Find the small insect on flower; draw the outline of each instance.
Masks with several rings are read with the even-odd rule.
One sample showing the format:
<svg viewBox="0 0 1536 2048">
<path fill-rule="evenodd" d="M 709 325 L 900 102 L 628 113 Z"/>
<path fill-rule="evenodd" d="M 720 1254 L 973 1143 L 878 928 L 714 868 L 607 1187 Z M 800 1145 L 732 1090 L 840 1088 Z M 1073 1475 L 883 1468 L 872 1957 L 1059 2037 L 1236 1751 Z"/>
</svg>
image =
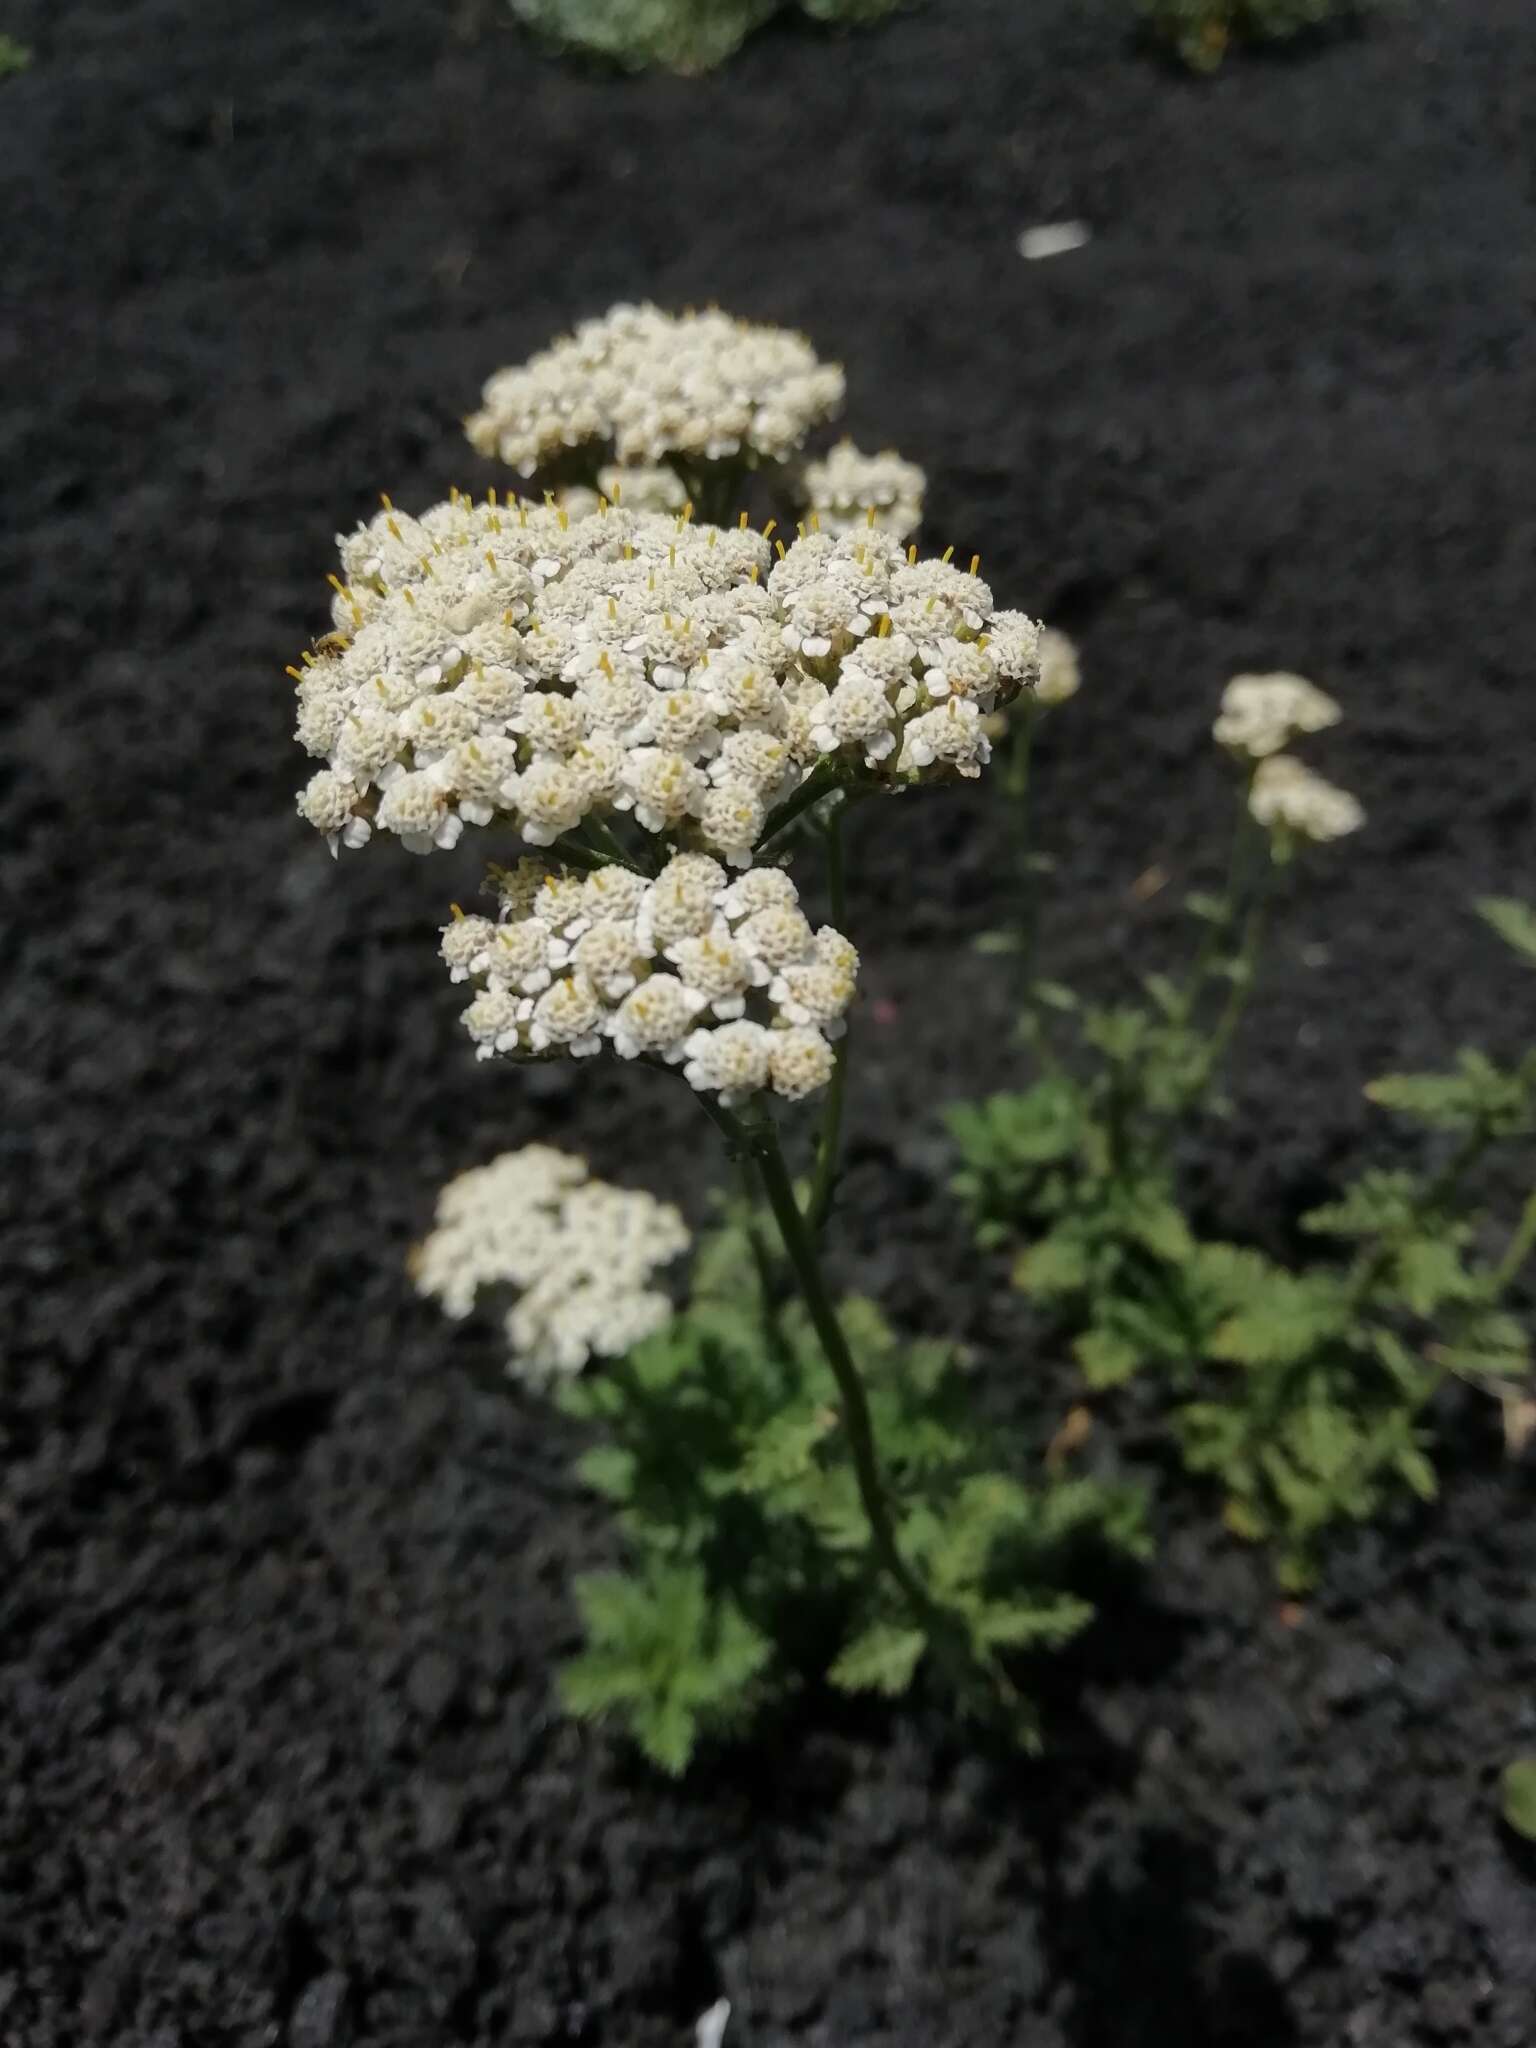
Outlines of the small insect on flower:
<svg viewBox="0 0 1536 2048">
<path fill-rule="evenodd" d="M 440 1192 L 434 1228 L 412 1254 L 411 1271 L 416 1287 L 456 1320 L 468 1315 L 482 1291 L 512 1289 L 521 1295 L 508 1314 L 509 1374 L 537 1387 L 580 1371 L 591 1357 L 618 1357 L 664 1325 L 672 1312 L 670 1300 L 652 1284 L 657 1270 L 687 1250 L 691 1238 L 677 1209 L 641 1191 L 623 1190 L 591 1177 L 586 1160 L 535 1143 L 459 1175 Z"/>
</svg>

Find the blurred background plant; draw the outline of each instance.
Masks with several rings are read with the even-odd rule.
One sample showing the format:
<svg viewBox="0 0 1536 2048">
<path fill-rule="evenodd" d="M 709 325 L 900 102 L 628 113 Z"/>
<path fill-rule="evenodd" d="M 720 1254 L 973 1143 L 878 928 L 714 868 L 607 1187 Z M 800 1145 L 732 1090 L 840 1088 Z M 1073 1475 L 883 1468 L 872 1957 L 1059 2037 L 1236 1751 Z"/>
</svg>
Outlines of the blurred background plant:
<svg viewBox="0 0 1536 2048">
<path fill-rule="evenodd" d="M 0 80 L 17 74 L 29 68 L 32 62 L 32 50 L 8 34 L 0 34 Z"/>
<path fill-rule="evenodd" d="M 554 44 L 634 70 L 661 67 L 687 75 L 709 72 L 730 58 L 752 32 L 785 8 L 789 0 L 510 0 L 516 17 Z M 808 18 L 832 26 L 865 25 L 893 11 L 899 0 L 792 0 Z"/>
<path fill-rule="evenodd" d="M 1233 44 L 1280 44 L 1328 24 L 1359 18 L 1364 0 L 1135 0 L 1149 36 L 1193 70 L 1209 73 L 1217 69 Z"/>
<path fill-rule="evenodd" d="M 1012 1278 L 1068 1332 L 1088 1389 L 1101 1394 L 1146 1371 L 1162 1375 L 1174 1435 L 1187 1468 L 1222 1485 L 1226 1525 L 1242 1538 L 1272 1543 L 1282 1584 L 1299 1591 L 1314 1580 L 1325 1537 L 1339 1522 L 1367 1520 L 1405 1487 L 1426 1500 L 1436 1492 L 1425 1409 L 1449 1377 L 1482 1387 L 1504 1403 L 1507 1428 L 1519 1428 L 1530 1342 L 1505 1302 L 1536 1241 L 1536 1194 L 1492 1252 L 1467 1184 L 1490 1146 L 1536 1129 L 1536 1049 L 1508 1070 L 1469 1050 L 1448 1073 L 1383 1077 L 1368 1090 L 1374 1101 L 1453 1139 L 1436 1170 L 1368 1172 L 1302 1221 L 1304 1230 L 1354 1248 L 1347 1264 L 1324 1258 L 1293 1271 L 1247 1246 L 1198 1240 L 1181 1205 L 1174 1149 L 1191 1125 L 1226 1113 L 1219 1078 L 1258 978 L 1277 882 L 1308 843 L 1340 837 L 1364 821 L 1357 805 L 1283 749 L 1337 721 L 1338 706 L 1297 676 L 1235 677 L 1213 732 L 1242 768 L 1238 821 L 1225 889 L 1186 900 L 1205 932 L 1184 975 L 1147 974 L 1138 1003 L 1087 1004 L 1058 982 L 1035 980 L 1026 987 L 1020 1030 L 1041 1071 L 1031 1088 L 956 1107 L 948 1119 L 962 1158 L 956 1186 L 973 1213 L 982 1246 L 1017 1246 Z M 1512 899 L 1494 899 L 1477 908 L 1521 958 L 1536 966 L 1536 914 Z M 1028 741 L 1017 712 L 1010 803 L 1028 801 Z M 1029 930 L 991 937 L 988 949 L 1028 953 Z M 1041 859 L 1032 854 L 1020 897 L 1029 902 Z M 1063 1048 L 1049 1017 L 1070 1021 L 1075 1041 Z"/>
</svg>

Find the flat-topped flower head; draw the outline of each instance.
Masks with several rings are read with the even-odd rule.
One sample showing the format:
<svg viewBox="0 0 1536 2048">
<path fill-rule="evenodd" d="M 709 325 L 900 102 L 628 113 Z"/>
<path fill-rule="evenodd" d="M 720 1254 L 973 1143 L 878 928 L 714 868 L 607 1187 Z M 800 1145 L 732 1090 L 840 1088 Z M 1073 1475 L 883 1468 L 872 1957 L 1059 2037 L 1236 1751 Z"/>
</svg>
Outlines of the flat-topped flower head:
<svg viewBox="0 0 1536 2048">
<path fill-rule="evenodd" d="M 1219 744 L 1237 757 L 1257 762 L 1278 753 L 1297 737 L 1327 729 L 1341 721 L 1341 708 L 1330 696 L 1299 675 L 1279 673 L 1236 675 L 1225 687 L 1212 734 Z"/>
<path fill-rule="evenodd" d="M 1330 783 L 1292 755 L 1273 754 L 1258 762 L 1249 795 L 1249 810 L 1256 821 L 1277 838 L 1313 843 L 1326 843 L 1348 835 L 1363 826 L 1366 816 L 1356 797 Z"/>
<path fill-rule="evenodd" d="M 579 1372 L 591 1357 L 618 1357 L 661 1327 L 671 1314 L 671 1302 L 653 1284 L 657 1271 L 687 1249 L 691 1240 L 678 1210 L 643 1192 L 621 1189 L 592 1178 L 586 1161 L 537 1143 L 499 1157 L 448 1182 L 439 1197 L 434 1228 L 412 1254 L 415 1287 L 455 1319 L 467 1316 L 483 1291 L 520 1293 L 507 1318 L 510 1374 L 536 1386 Z"/>
<path fill-rule="evenodd" d="M 582 519 L 553 508 L 454 497 L 413 522 L 390 507 L 340 544 L 352 581 L 334 578 L 337 632 L 294 673 L 298 688 L 297 737 L 320 765 L 298 804 L 334 851 L 391 836 L 416 853 L 451 847 L 466 827 L 504 829 L 534 848 L 551 847 L 589 823 L 628 818 L 648 836 L 746 867 L 778 806 L 816 769 L 890 787 L 978 770 L 984 752 L 924 718 L 956 698 L 987 714 L 1036 684 L 1040 631 L 1023 613 L 994 613 L 987 585 L 946 559 L 924 562 L 880 532 L 806 532 L 785 546 L 754 532 L 608 506 Z"/>
<path fill-rule="evenodd" d="M 847 438 L 836 445 L 824 458 L 805 464 L 804 485 L 810 509 L 818 515 L 822 528 L 834 534 L 874 527 L 903 541 L 920 525 L 927 479 L 923 470 L 889 449 L 873 455 L 863 453 Z"/>
<path fill-rule="evenodd" d="M 803 335 L 735 319 L 717 309 L 673 315 L 645 304 L 617 306 L 521 364 L 498 372 L 485 383 L 481 408 L 465 422 L 467 437 L 479 453 L 500 459 L 526 478 L 578 451 L 611 454 L 616 463 L 598 473 L 598 487 L 637 509 L 681 509 L 669 502 L 678 482 L 668 458 L 711 462 L 739 455 L 782 461 L 799 449 L 810 430 L 839 410 L 845 392 L 842 370 L 820 361 Z"/>
<path fill-rule="evenodd" d="M 462 1019 L 480 1058 L 609 1054 L 682 1066 L 691 1084 L 737 1102 L 762 1089 L 796 1100 L 827 1083 L 833 1068 L 831 1049 L 857 991 L 858 953 L 844 936 L 828 925 L 814 930 L 801 911 L 793 880 L 782 869 L 753 868 L 733 882 L 722 865 L 699 853 L 683 853 L 651 881 L 612 867 L 583 878 L 553 870 L 536 883 L 529 862 L 493 878 L 505 910 L 500 921 L 456 915 L 442 934 L 442 955 L 454 980 L 472 984 L 474 995 Z"/>
</svg>

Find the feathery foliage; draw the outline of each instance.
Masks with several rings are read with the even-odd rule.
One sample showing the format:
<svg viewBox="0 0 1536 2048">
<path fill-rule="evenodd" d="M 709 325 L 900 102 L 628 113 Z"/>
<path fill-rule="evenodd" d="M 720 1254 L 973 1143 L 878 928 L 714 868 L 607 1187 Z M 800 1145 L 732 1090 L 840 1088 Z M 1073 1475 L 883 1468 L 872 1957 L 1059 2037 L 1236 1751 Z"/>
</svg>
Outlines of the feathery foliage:
<svg viewBox="0 0 1536 2048">
<path fill-rule="evenodd" d="M 942 1654 L 877 1568 L 839 1415 L 838 1394 L 802 1305 L 785 1297 L 760 1217 L 738 1202 L 700 1246 L 690 1306 L 619 1365 L 571 1384 L 561 1398 L 569 1411 L 601 1427 L 602 1440 L 580 1463 L 583 1479 L 613 1504 L 631 1557 L 630 1571 L 579 1582 L 588 1646 L 564 1674 L 564 1700 L 573 1713 L 618 1720 L 655 1764 L 678 1773 L 702 1736 L 732 1733 L 775 1693 L 819 1675 L 841 1690 L 904 1694 L 930 1654 Z M 1093 1609 L 1070 1588 L 1073 1560 L 1095 1545 L 1135 1554 L 1142 1546 L 1140 1496 L 1085 1480 L 1048 1479 L 1035 1489 L 993 1468 L 964 1408 L 963 1362 L 952 1344 L 899 1341 L 870 1301 L 844 1301 L 840 1318 L 868 1390 L 901 1549 L 978 1656 L 1054 1648 L 1085 1626 Z"/>
</svg>

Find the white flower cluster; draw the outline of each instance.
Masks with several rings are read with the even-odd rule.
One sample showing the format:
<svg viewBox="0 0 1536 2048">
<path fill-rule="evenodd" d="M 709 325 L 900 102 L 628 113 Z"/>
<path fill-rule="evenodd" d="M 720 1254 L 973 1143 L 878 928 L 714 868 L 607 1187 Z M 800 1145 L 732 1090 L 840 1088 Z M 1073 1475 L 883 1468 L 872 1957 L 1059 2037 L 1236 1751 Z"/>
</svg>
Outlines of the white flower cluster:
<svg viewBox="0 0 1536 2048">
<path fill-rule="evenodd" d="M 716 309 L 674 316 L 647 304 L 616 306 L 516 367 L 497 372 L 484 386 L 481 409 L 465 422 L 468 438 L 479 453 L 503 460 L 525 478 L 581 448 L 609 446 L 620 464 L 656 464 L 675 454 L 694 461 L 717 461 L 746 452 L 781 461 L 801 446 L 809 430 L 839 409 L 845 391 L 841 368 L 821 362 L 803 335 L 738 320 Z"/>
<path fill-rule="evenodd" d="M 872 525 L 904 541 L 921 523 L 927 478 L 923 470 L 889 449 L 873 456 L 861 452 L 851 440 L 843 440 L 823 458 L 806 464 L 803 477 L 809 508 L 818 515 L 822 527 L 835 533 L 853 531 Z"/>
<path fill-rule="evenodd" d="M 1076 645 L 1067 635 L 1053 628 L 1045 628 L 1041 634 L 1039 679 L 1035 687 L 1035 698 L 1041 705 L 1054 706 L 1067 702 L 1078 693 L 1081 685 L 1080 661 Z"/>
<path fill-rule="evenodd" d="M 608 506 L 583 519 L 554 508 L 455 497 L 414 520 L 390 506 L 339 542 L 344 577 L 333 578 L 335 629 L 297 670 L 299 742 L 325 764 L 298 796 L 299 812 L 337 845 L 359 846 L 380 829 L 419 853 L 454 845 L 466 824 L 505 823 L 532 846 L 548 846 L 589 819 L 626 812 L 648 833 L 745 865 L 772 809 L 829 755 L 892 784 L 979 772 L 989 753 L 982 716 L 1036 681 L 1040 630 L 1024 614 L 995 611 L 988 586 L 946 560 L 918 560 L 883 533 L 805 534 L 775 555 L 767 535 Z"/>
<path fill-rule="evenodd" d="M 1338 723 L 1342 714 L 1337 702 L 1301 676 L 1280 672 L 1267 674 L 1242 674 L 1230 679 L 1223 692 L 1220 711 L 1212 730 L 1217 743 L 1239 758 L 1257 762 L 1278 753 L 1296 737 L 1321 731 Z"/>
<path fill-rule="evenodd" d="M 1269 832 L 1312 843 L 1327 843 L 1352 833 L 1365 823 L 1365 812 L 1355 797 L 1324 779 L 1295 756 L 1273 753 L 1260 761 L 1255 771 L 1249 795 L 1249 809 L 1255 820 Z"/>
<path fill-rule="evenodd" d="M 653 881 L 616 865 L 580 877 L 527 858 L 514 871 L 492 871 L 501 904 L 500 919 L 459 915 L 443 930 L 441 952 L 453 980 L 473 982 L 477 991 L 462 1018 L 481 1058 L 558 1053 L 587 1056 L 607 1047 L 626 1060 L 645 1055 L 682 1067 L 690 1085 L 729 1106 L 765 1089 L 795 1101 L 825 1086 L 834 1069 L 831 1041 L 840 1036 L 856 986 L 859 955 L 842 935 L 826 925 L 814 932 L 800 909 L 795 884 L 781 868 L 757 867 L 731 881 L 719 864 L 703 854 L 676 855 Z"/>
<path fill-rule="evenodd" d="M 454 1319 L 468 1315 L 481 1289 L 511 1287 L 521 1294 L 506 1318 L 511 1372 L 535 1385 L 578 1372 L 591 1356 L 620 1356 L 662 1326 L 672 1313 L 668 1297 L 651 1285 L 657 1269 L 687 1250 L 691 1239 L 679 1211 L 645 1193 L 621 1189 L 591 1177 L 586 1161 L 536 1143 L 455 1177 L 440 1193 L 434 1228 L 413 1254 L 412 1273 L 418 1291 L 437 1300 Z"/>
</svg>

